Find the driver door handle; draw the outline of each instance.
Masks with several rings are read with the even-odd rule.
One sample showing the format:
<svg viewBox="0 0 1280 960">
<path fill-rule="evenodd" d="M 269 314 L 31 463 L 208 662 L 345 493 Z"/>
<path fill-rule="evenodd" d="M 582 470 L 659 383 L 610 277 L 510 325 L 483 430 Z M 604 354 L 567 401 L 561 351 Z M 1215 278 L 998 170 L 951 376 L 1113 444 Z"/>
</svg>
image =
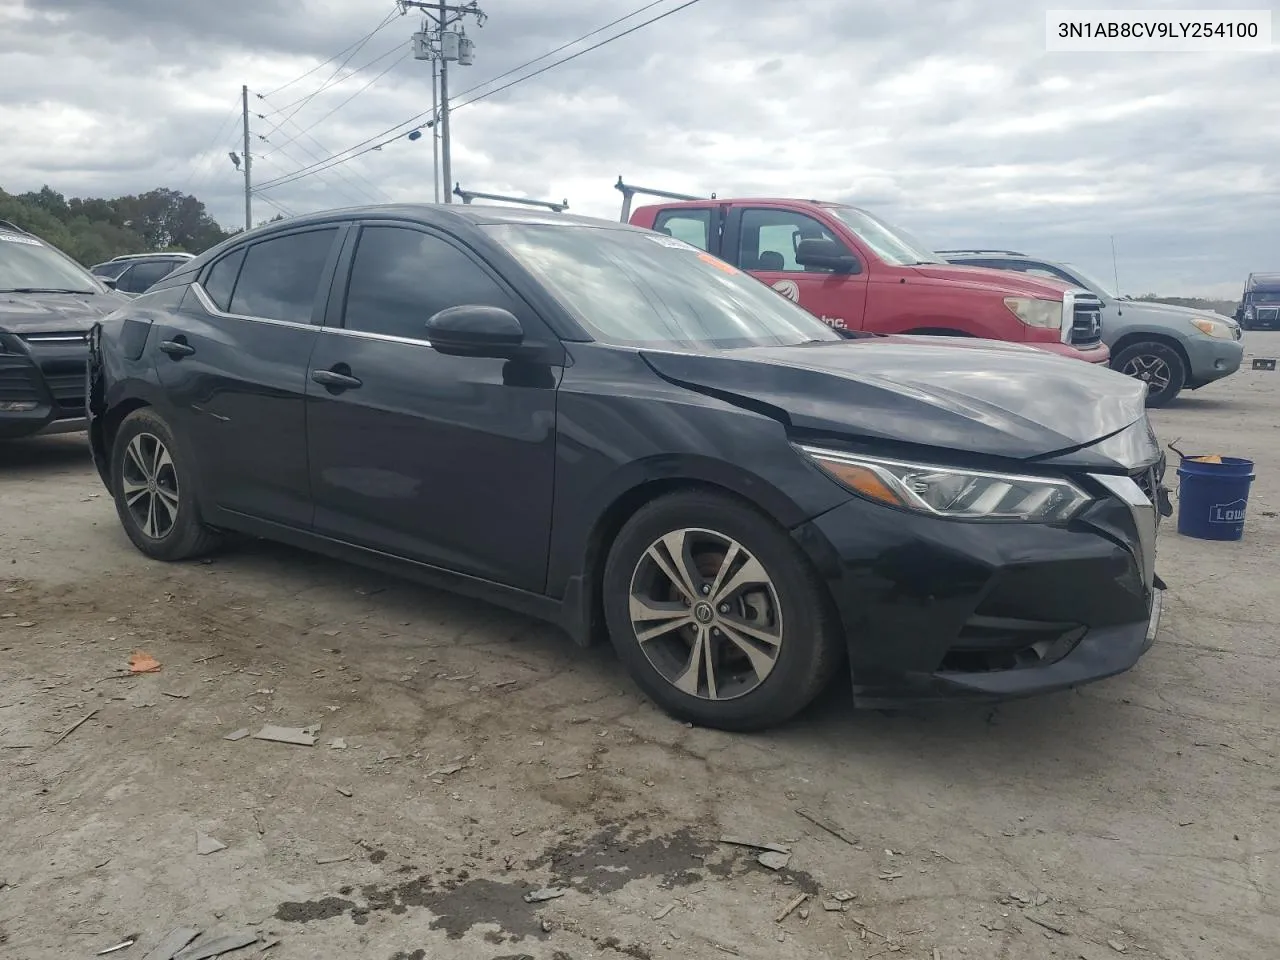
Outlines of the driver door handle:
<svg viewBox="0 0 1280 960">
<path fill-rule="evenodd" d="M 362 385 L 362 381 L 356 377 L 331 370 L 312 370 L 311 379 L 315 382 L 324 386 L 341 390 L 358 388 Z"/>
<path fill-rule="evenodd" d="M 176 340 L 165 340 L 160 342 L 159 349 L 174 359 L 178 359 L 188 356 L 195 354 L 195 348 L 184 342 Z"/>
</svg>

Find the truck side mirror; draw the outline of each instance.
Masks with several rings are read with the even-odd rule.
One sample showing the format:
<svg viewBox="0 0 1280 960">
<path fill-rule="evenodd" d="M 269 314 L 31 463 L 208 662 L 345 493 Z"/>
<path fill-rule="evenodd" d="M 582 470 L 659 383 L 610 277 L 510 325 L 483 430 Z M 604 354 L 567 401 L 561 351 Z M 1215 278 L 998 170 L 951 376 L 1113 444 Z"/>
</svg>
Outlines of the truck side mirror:
<svg viewBox="0 0 1280 960">
<path fill-rule="evenodd" d="M 796 243 L 795 256 L 798 265 L 827 268 L 837 273 L 848 274 L 857 274 L 861 272 L 861 265 L 857 258 L 846 250 L 840 243 L 830 238 L 803 238 Z"/>
</svg>

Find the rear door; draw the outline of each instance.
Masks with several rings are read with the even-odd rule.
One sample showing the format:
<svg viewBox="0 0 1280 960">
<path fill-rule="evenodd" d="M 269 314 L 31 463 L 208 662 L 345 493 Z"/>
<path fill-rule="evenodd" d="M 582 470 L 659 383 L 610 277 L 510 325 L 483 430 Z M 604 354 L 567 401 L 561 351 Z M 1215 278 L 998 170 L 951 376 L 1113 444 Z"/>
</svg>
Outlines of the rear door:
<svg viewBox="0 0 1280 960">
<path fill-rule="evenodd" d="M 203 270 L 167 323 L 152 332 L 158 373 L 173 407 L 174 429 L 189 454 L 197 460 L 205 498 L 221 509 L 298 528 L 309 528 L 312 514 L 306 453 L 305 407 L 308 361 L 318 335 L 327 287 L 346 226 L 334 223 L 279 233 L 230 250 Z"/>
<path fill-rule="evenodd" d="M 800 266 L 795 259 L 796 244 L 803 238 L 830 238 L 861 261 L 861 257 L 834 231 L 809 214 L 784 207 L 735 205 L 729 209 L 725 225 L 721 256 L 808 310 L 833 327 L 859 329 L 863 328 L 868 278 L 866 263 L 857 274 L 837 274 L 826 268 Z"/>
<path fill-rule="evenodd" d="M 558 342 L 542 320 L 487 264 L 453 238 L 417 224 L 372 221 L 364 224 L 337 280 L 325 330 L 311 358 L 306 419 L 316 532 L 336 539 L 532 592 L 544 589 L 554 480 L 556 391 L 563 367 L 513 360 L 448 356 L 436 352 L 426 340 L 425 322 L 438 310 L 467 303 L 507 308 L 521 320 L 528 338 Z"/>
</svg>

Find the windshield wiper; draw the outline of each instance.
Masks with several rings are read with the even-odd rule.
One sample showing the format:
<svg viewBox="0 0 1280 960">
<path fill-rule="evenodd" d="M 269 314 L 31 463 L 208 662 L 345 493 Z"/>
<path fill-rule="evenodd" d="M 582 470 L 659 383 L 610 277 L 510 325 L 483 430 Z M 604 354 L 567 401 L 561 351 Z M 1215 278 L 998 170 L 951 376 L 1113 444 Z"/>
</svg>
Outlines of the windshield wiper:
<svg viewBox="0 0 1280 960">
<path fill-rule="evenodd" d="M 65 294 L 88 294 L 96 292 L 91 290 L 64 288 L 40 287 L 17 287 L 15 288 L 6 288 L 0 291 L 0 293 L 12 293 L 33 294 L 42 293 Z"/>
</svg>

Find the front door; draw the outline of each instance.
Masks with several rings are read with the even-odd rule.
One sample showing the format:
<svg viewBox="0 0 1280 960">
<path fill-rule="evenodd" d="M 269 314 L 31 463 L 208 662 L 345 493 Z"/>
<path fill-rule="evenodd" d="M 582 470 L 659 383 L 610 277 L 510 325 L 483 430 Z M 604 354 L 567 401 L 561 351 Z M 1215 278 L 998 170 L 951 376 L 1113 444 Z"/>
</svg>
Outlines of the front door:
<svg viewBox="0 0 1280 960">
<path fill-rule="evenodd" d="M 831 326 L 854 330 L 863 328 L 867 285 L 866 265 L 856 274 L 837 274 L 826 268 L 799 266 L 794 255 L 800 239 L 830 238 L 856 256 L 835 232 L 807 214 L 781 207 L 733 207 L 729 214 L 721 256 L 811 312 Z"/>
<path fill-rule="evenodd" d="M 211 264 L 190 287 L 179 310 L 158 321 L 151 337 L 159 376 L 172 403 L 175 435 L 199 464 L 204 496 L 211 506 L 299 528 L 310 527 L 311 509 L 305 435 L 305 400 L 309 356 L 318 338 L 327 278 L 331 275 L 343 226 L 328 225 L 275 236 L 232 250 Z"/>
<path fill-rule="evenodd" d="M 435 351 L 425 339 L 425 322 L 438 310 L 462 304 L 501 306 L 517 314 L 531 338 L 554 339 L 526 304 L 470 252 L 426 228 L 398 223 L 366 223 L 361 229 L 351 262 L 344 307 L 331 318 L 312 356 L 307 391 L 307 430 L 316 532 L 340 540 L 518 588 L 541 592 L 545 584 L 554 474 L 556 389 L 563 369 L 498 359 L 445 356 Z"/>
</svg>

